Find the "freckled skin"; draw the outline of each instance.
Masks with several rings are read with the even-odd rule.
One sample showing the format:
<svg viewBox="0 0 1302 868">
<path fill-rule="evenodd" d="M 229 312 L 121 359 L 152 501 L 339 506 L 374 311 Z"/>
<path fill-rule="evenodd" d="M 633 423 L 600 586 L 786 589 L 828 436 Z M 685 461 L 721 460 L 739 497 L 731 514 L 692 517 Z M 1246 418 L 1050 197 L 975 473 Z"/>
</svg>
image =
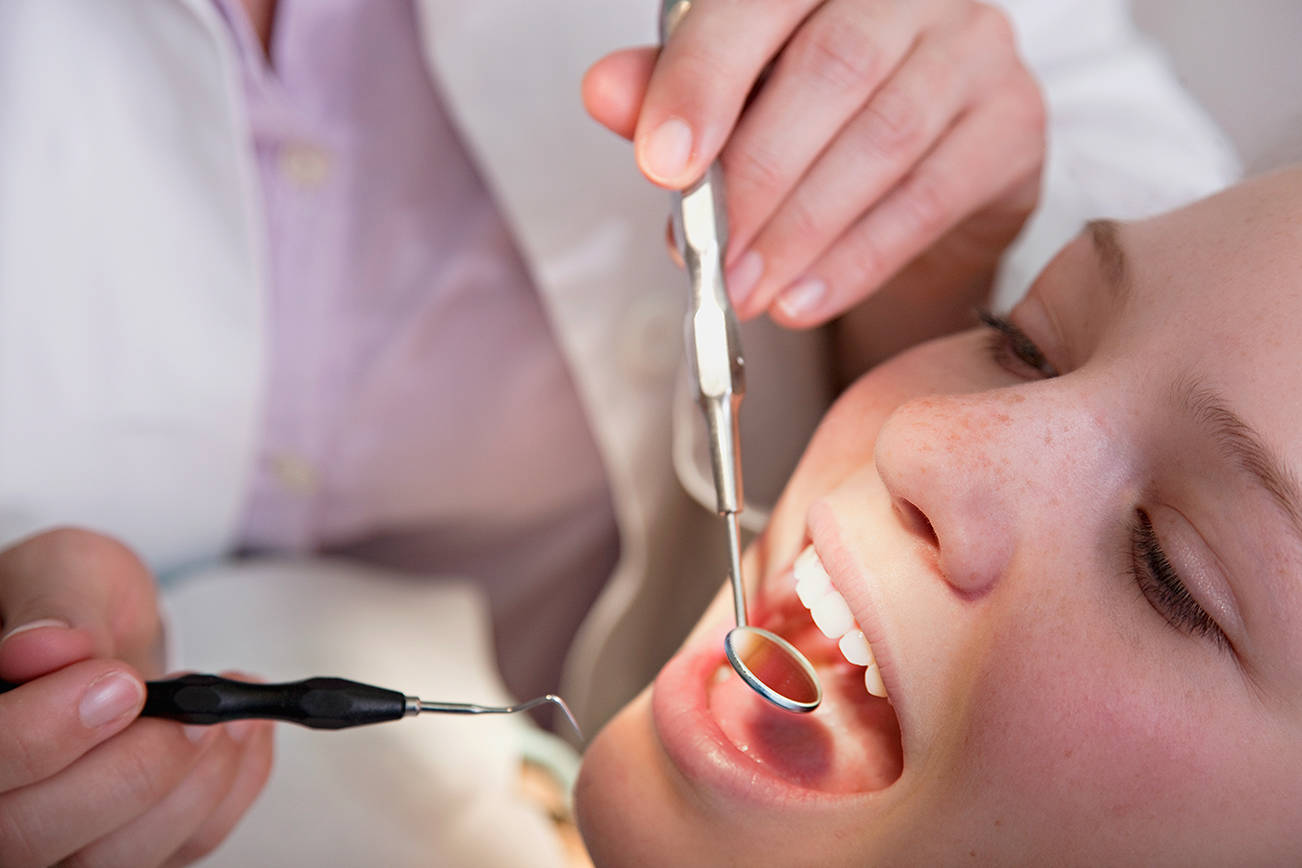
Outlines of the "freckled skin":
<svg viewBox="0 0 1302 868">
<path fill-rule="evenodd" d="M 1283 530 L 1264 539 L 1242 536 L 1279 520 L 1266 500 L 1215 468 L 1216 454 L 1173 417 L 1168 383 L 1191 369 L 1225 393 L 1297 476 L 1302 471 L 1302 347 L 1302 169 L 1254 181 L 1178 212 L 1120 228 L 1131 298 L 1116 309 L 1087 239 L 1072 243 L 1046 271 L 1013 317 L 1064 376 L 1052 379 L 1016 375 L 990 361 L 985 333 L 966 333 L 920 346 L 877 368 L 848 390 L 817 430 L 762 539 L 747 555 L 747 570 L 769 581 L 789 565 L 803 544 L 810 515 L 836 530 L 840 556 L 861 580 L 840 590 L 853 611 L 873 612 L 892 666 L 904 751 L 902 777 L 869 800 L 761 807 L 723 798 L 682 777 L 657 741 L 645 694 L 622 712 L 589 749 L 577 791 L 581 825 L 599 864 L 780 864 L 833 866 L 947 864 L 1212 865 L 1302 864 L 1302 549 Z M 1131 528 L 1137 505 L 1189 519 L 1186 547 L 1201 551 L 1230 584 L 1240 613 L 1222 624 L 1232 648 L 1172 626 L 1136 583 Z"/>
</svg>

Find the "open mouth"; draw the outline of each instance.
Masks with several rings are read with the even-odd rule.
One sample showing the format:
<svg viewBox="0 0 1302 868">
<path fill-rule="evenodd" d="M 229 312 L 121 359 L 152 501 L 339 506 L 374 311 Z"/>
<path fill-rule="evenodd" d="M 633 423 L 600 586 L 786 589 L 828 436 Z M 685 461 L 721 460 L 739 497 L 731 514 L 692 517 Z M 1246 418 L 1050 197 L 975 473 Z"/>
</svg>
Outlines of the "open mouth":
<svg viewBox="0 0 1302 868">
<path fill-rule="evenodd" d="M 785 638 L 803 652 L 816 669 L 823 688 L 823 702 L 817 710 L 802 715 L 778 708 L 757 694 L 736 675 L 723 657 L 722 634 L 713 633 L 672 660 L 657 680 L 653 701 L 657 729 L 670 757 L 692 779 L 701 779 L 747 799 L 784 801 L 877 792 L 897 781 L 904 770 L 900 723 L 875 666 L 862 665 L 871 660 L 871 651 L 859 636 L 842 637 L 859 631 L 841 597 L 826 581 L 826 572 L 810 547 L 794 565 L 769 582 L 750 602 L 751 622 Z"/>
<path fill-rule="evenodd" d="M 829 587 L 817 587 L 817 571 L 823 569 L 811 547 L 802 555 L 804 579 L 798 594 L 795 568 L 783 573 L 755 606 L 755 623 L 787 639 L 804 653 L 817 670 L 824 692 L 823 704 L 811 714 L 796 714 L 778 709 L 751 690 L 725 665 L 715 673 L 708 700 L 711 712 L 730 741 L 741 751 L 801 787 L 833 793 L 867 792 L 883 789 L 898 778 L 903 768 L 899 722 L 888 699 L 870 693 L 864 677 L 875 678 L 874 690 L 884 694 L 879 673 L 854 648 L 849 652 L 864 664 L 853 663 L 842 650 L 841 636 L 859 631 L 838 593 Z"/>
</svg>

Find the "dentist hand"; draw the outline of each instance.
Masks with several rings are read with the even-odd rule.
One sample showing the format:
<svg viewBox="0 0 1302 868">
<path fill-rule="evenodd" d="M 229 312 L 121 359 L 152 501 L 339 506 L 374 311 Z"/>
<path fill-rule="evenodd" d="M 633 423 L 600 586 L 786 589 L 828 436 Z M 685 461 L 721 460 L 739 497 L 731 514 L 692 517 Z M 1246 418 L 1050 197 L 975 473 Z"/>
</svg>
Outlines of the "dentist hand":
<svg viewBox="0 0 1302 868">
<path fill-rule="evenodd" d="M 727 257 L 729 291 L 739 316 L 749 319 L 766 311 L 779 323 L 793 327 L 818 326 L 892 283 L 901 304 L 927 304 L 986 279 L 1036 203 L 1045 148 L 1045 108 L 1036 84 L 1018 56 L 1010 24 L 999 10 L 971 0 L 747 0 L 697 0 L 661 53 L 654 48 L 629 49 L 606 56 L 588 71 L 582 92 L 591 116 L 634 143 L 638 165 L 650 181 L 678 189 L 697 179 L 717 155 L 724 166 L 731 236 Z"/>
<path fill-rule="evenodd" d="M 270 724 L 257 722 L 186 728 L 174 722 L 136 718 L 144 702 L 144 678 L 160 675 L 162 634 L 152 579 L 138 559 L 119 543 L 86 530 L 56 530 L 28 539 L 0 553 L 0 679 L 21 684 L 0 697 L 0 863 L 9 868 L 52 865 L 141 866 L 179 865 L 198 858 L 222 840 L 259 792 L 269 772 L 272 749 Z"/>
</svg>

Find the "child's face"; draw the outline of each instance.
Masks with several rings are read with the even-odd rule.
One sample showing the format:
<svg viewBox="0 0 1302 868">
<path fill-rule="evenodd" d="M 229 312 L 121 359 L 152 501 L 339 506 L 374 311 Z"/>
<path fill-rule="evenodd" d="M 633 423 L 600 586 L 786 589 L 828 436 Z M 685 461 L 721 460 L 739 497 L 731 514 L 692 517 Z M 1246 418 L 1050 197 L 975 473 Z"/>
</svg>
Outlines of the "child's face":
<svg viewBox="0 0 1302 868">
<path fill-rule="evenodd" d="M 1302 856 L 1302 509 L 1296 498 L 1302 446 L 1302 170 L 1257 181 L 1162 218 L 1118 227 L 1095 223 L 1054 261 L 1010 319 L 1030 341 L 984 329 L 933 342 L 898 357 L 857 382 L 825 418 L 762 539 L 747 554 L 754 620 L 794 639 L 818 664 L 827 696 L 821 709 L 804 717 L 770 708 L 726 670 L 721 643 L 731 612 L 723 595 L 655 683 L 603 731 L 588 753 L 578 791 L 581 825 L 598 864 L 820 865 L 1087 862 L 1244 865 Z M 816 630 L 792 591 L 792 562 L 810 541 L 874 652 L 893 705 L 866 695 L 862 673 Z"/>
</svg>

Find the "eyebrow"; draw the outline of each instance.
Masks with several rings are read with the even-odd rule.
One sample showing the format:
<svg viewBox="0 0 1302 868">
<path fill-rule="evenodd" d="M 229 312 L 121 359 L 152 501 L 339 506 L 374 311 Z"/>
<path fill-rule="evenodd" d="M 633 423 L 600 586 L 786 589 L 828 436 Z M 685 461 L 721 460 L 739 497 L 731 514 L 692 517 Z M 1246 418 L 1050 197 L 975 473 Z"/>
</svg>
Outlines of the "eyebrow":
<svg viewBox="0 0 1302 868">
<path fill-rule="evenodd" d="M 1253 479 L 1269 494 L 1276 505 L 1289 520 L 1298 534 L 1302 536 L 1301 487 L 1296 477 L 1256 431 L 1228 406 L 1222 396 L 1194 377 L 1184 377 L 1175 383 L 1175 393 L 1180 406 L 1210 433 L 1224 456 Z"/>
<path fill-rule="evenodd" d="M 1302 538 L 1302 488 L 1297 478 L 1272 449 L 1268 447 L 1261 435 L 1233 411 L 1222 395 L 1194 376 L 1186 376 L 1175 380 L 1174 389 L 1178 405 L 1212 437 L 1224 457 L 1249 476 L 1267 493 Z M 1098 219 L 1087 222 L 1085 230 L 1091 240 L 1100 271 L 1118 303 L 1124 304 L 1130 292 L 1129 262 L 1119 237 L 1120 224 L 1116 220 Z"/>
<path fill-rule="evenodd" d="M 1129 266 L 1125 251 L 1119 240 L 1119 225 L 1117 221 L 1108 219 L 1096 219 L 1088 222 L 1084 229 L 1091 240 L 1101 273 L 1112 292 L 1116 301 L 1124 302 L 1128 296 L 1129 284 Z"/>
</svg>

